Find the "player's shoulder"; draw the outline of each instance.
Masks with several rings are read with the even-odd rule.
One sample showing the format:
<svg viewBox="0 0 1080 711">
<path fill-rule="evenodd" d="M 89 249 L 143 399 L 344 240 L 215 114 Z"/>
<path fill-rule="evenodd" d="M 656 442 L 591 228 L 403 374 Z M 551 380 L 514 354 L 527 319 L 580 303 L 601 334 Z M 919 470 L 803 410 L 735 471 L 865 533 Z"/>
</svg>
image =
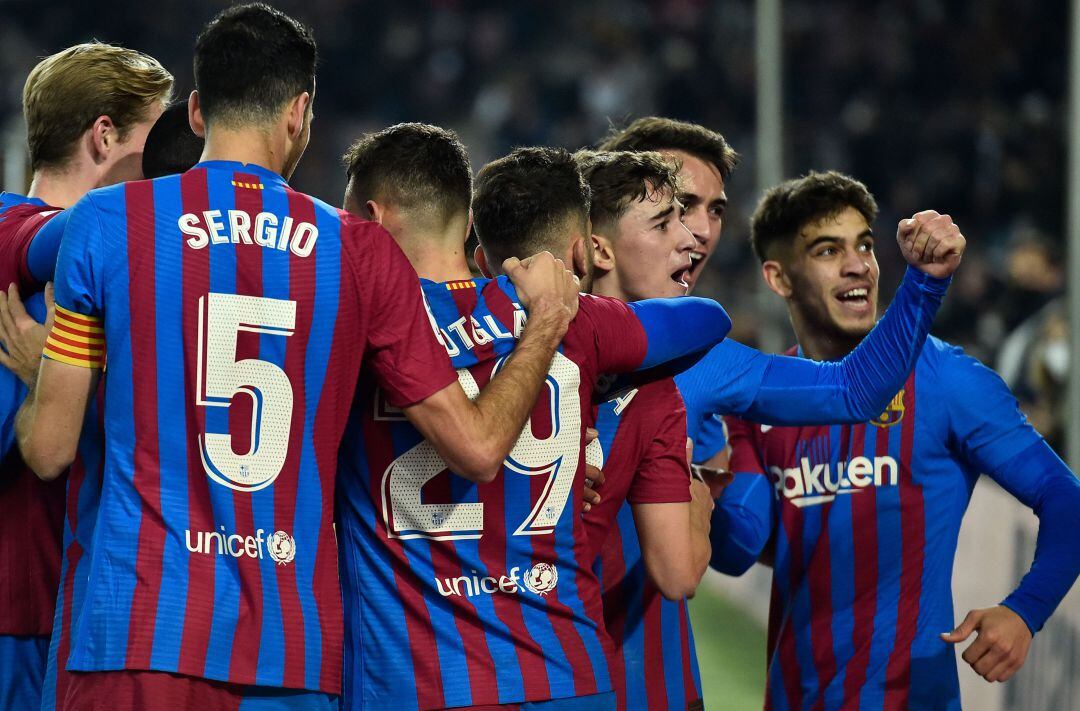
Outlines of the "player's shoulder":
<svg viewBox="0 0 1080 711">
<path fill-rule="evenodd" d="M 976 358 L 966 353 L 962 347 L 947 342 L 933 336 L 928 336 L 919 357 L 918 364 L 940 378 L 963 373 L 975 369 L 986 369 L 985 365 Z"/>
</svg>

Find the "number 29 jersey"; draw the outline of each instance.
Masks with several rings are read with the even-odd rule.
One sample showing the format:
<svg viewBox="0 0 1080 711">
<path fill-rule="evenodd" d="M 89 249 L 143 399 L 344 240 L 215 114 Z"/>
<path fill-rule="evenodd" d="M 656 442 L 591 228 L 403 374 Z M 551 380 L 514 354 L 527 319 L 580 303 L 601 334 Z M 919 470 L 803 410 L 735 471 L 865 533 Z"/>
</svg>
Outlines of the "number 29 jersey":
<svg viewBox="0 0 1080 711">
<path fill-rule="evenodd" d="M 611 689 L 605 656 L 611 646 L 602 626 L 600 597 L 580 513 L 584 470 L 584 427 L 591 419 L 593 386 L 601 373 L 626 372 L 649 364 L 658 328 L 645 316 L 619 301 L 583 296 L 579 311 L 552 362 L 545 387 L 501 473 L 490 483 L 476 484 L 454 474 L 368 377 L 362 379 L 343 444 L 338 491 L 338 531 L 342 560 L 347 629 L 344 699 L 347 708 L 423 709 L 512 703 L 604 693 Z M 511 284 L 503 278 L 423 284 L 433 319 L 466 392 L 474 397 L 503 364 L 525 319 Z M 677 326 L 690 320 L 665 312 Z M 706 333 L 715 322 L 698 323 Z"/>
<path fill-rule="evenodd" d="M 448 357 L 432 332 L 414 271 L 387 232 L 291 189 L 281 176 L 257 166 L 210 160 L 183 174 L 92 191 L 72 209 L 57 261 L 57 318 L 44 355 L 65 364 L 100 367 L 108 351 L 104 414 L 105 450 L 101 494 L 86 581 L 67 667 L 75 671 L 128 669 L 165 671 L 236 683 L 340 693 L 342 614 L 332 516 L 337 454 L 361 365 L 371 368 L 396 406 L 412 405 L 454 381 Z"/>
</svg>

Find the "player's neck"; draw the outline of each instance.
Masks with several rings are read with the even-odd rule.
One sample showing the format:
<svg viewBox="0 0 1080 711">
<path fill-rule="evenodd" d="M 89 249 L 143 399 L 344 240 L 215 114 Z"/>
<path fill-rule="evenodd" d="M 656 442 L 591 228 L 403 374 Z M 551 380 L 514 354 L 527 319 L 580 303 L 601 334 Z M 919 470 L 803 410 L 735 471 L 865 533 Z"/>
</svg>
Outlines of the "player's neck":
<svg viewBox="0 0 1080 711">
<path fill-rule="evenodd" d="M 199 161 L 231 161 L 260 166 L 278 174 L 282 174 L 288 160 L 288 149 L 284 142 L 276 140 L 272 132 L 259 128 L 231 130 L 218 127 L 207 131 L 204 149 Z"/>
<path fill-rule="evenodd" d="M 97 187 L 95 177 L 75 167 L 70 167 L 64 170 L 40 169 L 34 173 L 31 185 L 27 195 L 41 200 L 50 206 L 66 209 L 72 207 L 90 190 Z"/>
<path fill-rule="evenodd" d="M 816 327 L 800 318 L 796 313 L 791 312 L 791 321 L 800 348 L 804 357 L 817 361 L 833 361 L 842 359 L 847 355 L 857 346 L 861 339 L 840 333 L 835 329 Z"/>
<path fill-rule="evenodd" d="M 410 220 L 393 210 L 389 210 L 383 214 L 382 226 L 390 232 L 420 277 L 438 282 L 466 280 L 473 277 L 465 254 L 465 238 L 469 224 L 467 215 L 444 221 L 421 222 Z"/>
</svg>

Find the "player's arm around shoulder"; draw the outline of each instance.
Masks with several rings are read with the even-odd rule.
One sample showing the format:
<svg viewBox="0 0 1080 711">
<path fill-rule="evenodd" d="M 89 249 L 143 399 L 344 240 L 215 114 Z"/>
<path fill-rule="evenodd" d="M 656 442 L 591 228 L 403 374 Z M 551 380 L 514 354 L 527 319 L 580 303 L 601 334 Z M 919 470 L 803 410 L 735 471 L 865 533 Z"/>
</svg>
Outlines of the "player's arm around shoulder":
<svg viewBox="0 0 1080 711">
<path fill-rule="evenodd" d="M 510 358 L 474 401 L 470 401 L 456 381 L 421 401 L 402 409 L 410 421 L 433 445 L 453 471 L 473 481 L 486 482 L 493 480 L 521 431 L 544 383 L 553 356 L 578 308 L 578 281 L 551 253 L 543 252 L 523 261 L 512 258 L 504 262 L 504 271 L 511 278 L 521 302 L 529 314 L 523 333 Z"/>
<path fill-rule="evenodd" d="M 59 477 L 74 460 L 87 407 L 95 391 L 104 360 L 100 322 L 80 318 L 73 313 L 62 314 L 57 325 L 51 288 L 46 293 L 48 315 L 46 325 L 38 324 L 24 310 L 16 292 L 0 301 L 0 332 L 9 352 L 4 359 L 4 365 L 20 373 L 19 360 L 25 365 L 30 352 L 14 345 L 22 338 L 27 343 L 39 343 L 45 352 L 38 351 L 39 369 L 35 377 L 26 380 L 29 391 L 16 416 L 15 425 L 17 442 L 25 462 L 40 478 L 47 481 Z M 48 332 L 48 336 L 42 343 L 39 332 Z"/>
<path fill-rule="evenodd" d="M 102 223 L 93 191 L 81 199 L 70 211 L 57 258 L 55 292 L 55 318 L 46 341 L 37 378 L 15 418 L 16 438 L 24 459 L 40 478 L 50 480 L 60 476 L 74 460 L 86 409 L 95 391 L 105 360 L 104 320 L 102 316 L 102 271 L 104 258 Z"/>
</svg>

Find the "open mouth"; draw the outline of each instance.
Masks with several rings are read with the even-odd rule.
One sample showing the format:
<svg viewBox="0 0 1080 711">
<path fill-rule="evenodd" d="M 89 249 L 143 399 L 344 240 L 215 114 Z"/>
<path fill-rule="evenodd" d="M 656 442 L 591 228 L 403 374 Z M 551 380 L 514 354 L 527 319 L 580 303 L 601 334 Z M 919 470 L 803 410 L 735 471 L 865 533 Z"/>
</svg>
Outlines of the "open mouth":
<svg viewBox="0 0 1080 711">
<path fill-rule="evenodd" d="M 684 289 L 688 288 L 689 280 L 692 268 L 683 267 L 672 273 L 670 277 L 672 281 L 673 281 Z"/>
<path fill-rule="evenodd" d="M 847 290 L 835 296 L 838 300 L 847 305 L 855 307 L 864 307 L 869 305 L 869 292 L 868 288 L 862 287 L 858 287 Z"/>
<path fill-rule="evenodd" d="M 690 258 L 690 267 L 687 271 L 687 279 L 691 282 L 696 279 L 704 260 L 705 255 L 697 252 L 691 252 L 689 256 Z"/>
</svg>

